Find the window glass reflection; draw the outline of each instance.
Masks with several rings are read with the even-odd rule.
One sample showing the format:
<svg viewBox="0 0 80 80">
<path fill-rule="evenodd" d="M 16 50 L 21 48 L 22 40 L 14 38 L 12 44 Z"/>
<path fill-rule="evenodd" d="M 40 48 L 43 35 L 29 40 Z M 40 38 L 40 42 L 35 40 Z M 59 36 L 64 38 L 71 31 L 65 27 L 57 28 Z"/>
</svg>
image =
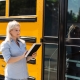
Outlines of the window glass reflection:
<svg viewBox="0 0 80 80">
<path fill-rule="evenodd" d="M 67 17 L 68 15 L 67 19 L 67 23 L 66 32 L 66 36 L 68 39 L 73 38 L 79 39 L 80 37 L 80 3 L 79 5 L 80 1 L 80 0 L 68 0 L 68 6 Z M 79 30 L 78 31 L 78 29 L 79 29 Z M 72 41 L 72 40 L 71 39 L 71 41 Z M 73 42 L 74 42 L 74 41 L 73 40 Z"/>
<path fill-rule="evenodd" d="M 23 15 L 21 16 L 26 15 L 36 15 L 36 0 L 9 0 L 10 2 L 9 16 L 20 16 Z"/>
<path fill-rule="evenodd" d="M 58 46 L 57 45 L 49 44 L 45 44 L 45 55 L 44 68 L 44 80 L 57 80 L 57 58 L 58 50 Z"/>
<path fill-rule="evenodd" d="M 80 0 L 68 0 L 68 22 L 80 22 Z"/>
<path fill-rule="evenodd" d="M 58 36 L 58 25 L 59 27 L 58 21 L 58 17 L 59 9 L 59 5 L 58 0 L 45 0 L 45 36 Z"/>
<path fill-rule="evenodd" d="M 0 16 L 5 16 L 5 1 L 0 1 Z"/>
<path fill-rule="evenodd" d="M 71 25 L 69 29 L 69 31 L 67 35 L 68 35 L 68 37 L 66 41 L 67 45 L 76 45 L 80 46 L 80 27 L 76 25 Z"/>
<path fill-rule="evenodd" d="M 66 54 L 67 56 L 66 59 L 67 57 L 66 62 L 66 80 L 80 80 L 80 47 L 76 46 L 67 46 L 66 49 Z"/>
<path fill-rule="evenodd" d="M 68 6 L 67 17 L 68 15 L 67 20 L 66 35 L 66 76 L 65 74 L 66 80 L 80 80 L 80 0 L 68 0 Z"/>
</svg>

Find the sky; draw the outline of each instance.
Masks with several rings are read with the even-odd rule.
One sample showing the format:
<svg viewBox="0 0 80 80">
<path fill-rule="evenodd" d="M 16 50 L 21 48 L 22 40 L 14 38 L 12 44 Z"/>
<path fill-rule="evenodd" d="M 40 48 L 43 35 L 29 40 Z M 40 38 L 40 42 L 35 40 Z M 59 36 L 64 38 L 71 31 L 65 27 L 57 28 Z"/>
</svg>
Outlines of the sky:
<svg viewBox="0 0 80 80">
<path fill-rule="evenodd" d="M 76 15 L 77 16 L 79 11 L 80 5 L 80 0 L 68 0 L 68 11 L 70 12 L 71 9 Z"/>
</svg>

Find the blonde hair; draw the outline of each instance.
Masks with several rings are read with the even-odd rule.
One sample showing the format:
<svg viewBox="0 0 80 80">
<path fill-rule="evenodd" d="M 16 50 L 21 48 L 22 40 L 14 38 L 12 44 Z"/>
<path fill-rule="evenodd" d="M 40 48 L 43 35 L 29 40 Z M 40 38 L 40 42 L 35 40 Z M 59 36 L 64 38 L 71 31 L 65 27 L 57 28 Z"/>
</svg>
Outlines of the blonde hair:
<svg viewBox="0 0 80 80">
<path fill-rule="evenodd" d="M 10 30 L 14 29 L 16 26 L 20 26 L 19 22 L 18 22 L 14 20 L 15 21 L 10 21 L 7 26 L 6 33 L 6 39 L 4 40 L 10 41 L 10 40 L 12 37 L 10 33 Z"/>
<path fill-rule="evenodd" d="M 70 32 L 77 27 L 75 24 L 72 24 L 69 29 L 68 36 L 69 39 L 70 37 Z"/>
</svg>

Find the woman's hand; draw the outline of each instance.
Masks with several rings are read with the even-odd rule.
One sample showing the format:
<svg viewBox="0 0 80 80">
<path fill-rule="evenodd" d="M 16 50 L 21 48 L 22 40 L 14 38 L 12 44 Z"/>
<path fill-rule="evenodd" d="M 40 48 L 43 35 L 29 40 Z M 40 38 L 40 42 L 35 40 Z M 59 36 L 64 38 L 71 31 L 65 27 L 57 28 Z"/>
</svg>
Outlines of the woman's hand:
<svg viewBox="0 0 80 80">
<path fill-rule="evenodd" d="M 34 58 L 38 55 L 37 54 L 36 52 L 32 54 L 32 58 Z"/>
<path fill-rule="evenodd" d="M 32 56 L 29 56 L 26 58 L 27 60 L 28 61 L 36 57 L 38 55 L 35 53 L 34 52 Z"/>
</svg>

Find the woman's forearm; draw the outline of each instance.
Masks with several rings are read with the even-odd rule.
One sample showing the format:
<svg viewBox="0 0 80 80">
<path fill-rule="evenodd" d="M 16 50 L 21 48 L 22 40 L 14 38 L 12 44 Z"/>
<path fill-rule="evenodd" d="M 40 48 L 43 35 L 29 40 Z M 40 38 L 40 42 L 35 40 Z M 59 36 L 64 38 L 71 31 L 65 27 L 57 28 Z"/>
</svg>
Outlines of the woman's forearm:
<svg viewBox="0 0 80 80">
<path fill-rule="evenodd" d="M 7 63 L 13 63 L 18 61 L 24 58 L 24 56 L 22 54 L 21 56 L 15 57 L 11 57 L 8 61 Z"/>
<path fill-rule="evenodd" d="M 26 57 L 25 56 L 25 55 L 27 51 L 26 50 L 23 54 L 23 55 L 15 57 L 11 57 L 8 61 L 7 63 L 13 63 L 18 61 Z"/>
</svg>

